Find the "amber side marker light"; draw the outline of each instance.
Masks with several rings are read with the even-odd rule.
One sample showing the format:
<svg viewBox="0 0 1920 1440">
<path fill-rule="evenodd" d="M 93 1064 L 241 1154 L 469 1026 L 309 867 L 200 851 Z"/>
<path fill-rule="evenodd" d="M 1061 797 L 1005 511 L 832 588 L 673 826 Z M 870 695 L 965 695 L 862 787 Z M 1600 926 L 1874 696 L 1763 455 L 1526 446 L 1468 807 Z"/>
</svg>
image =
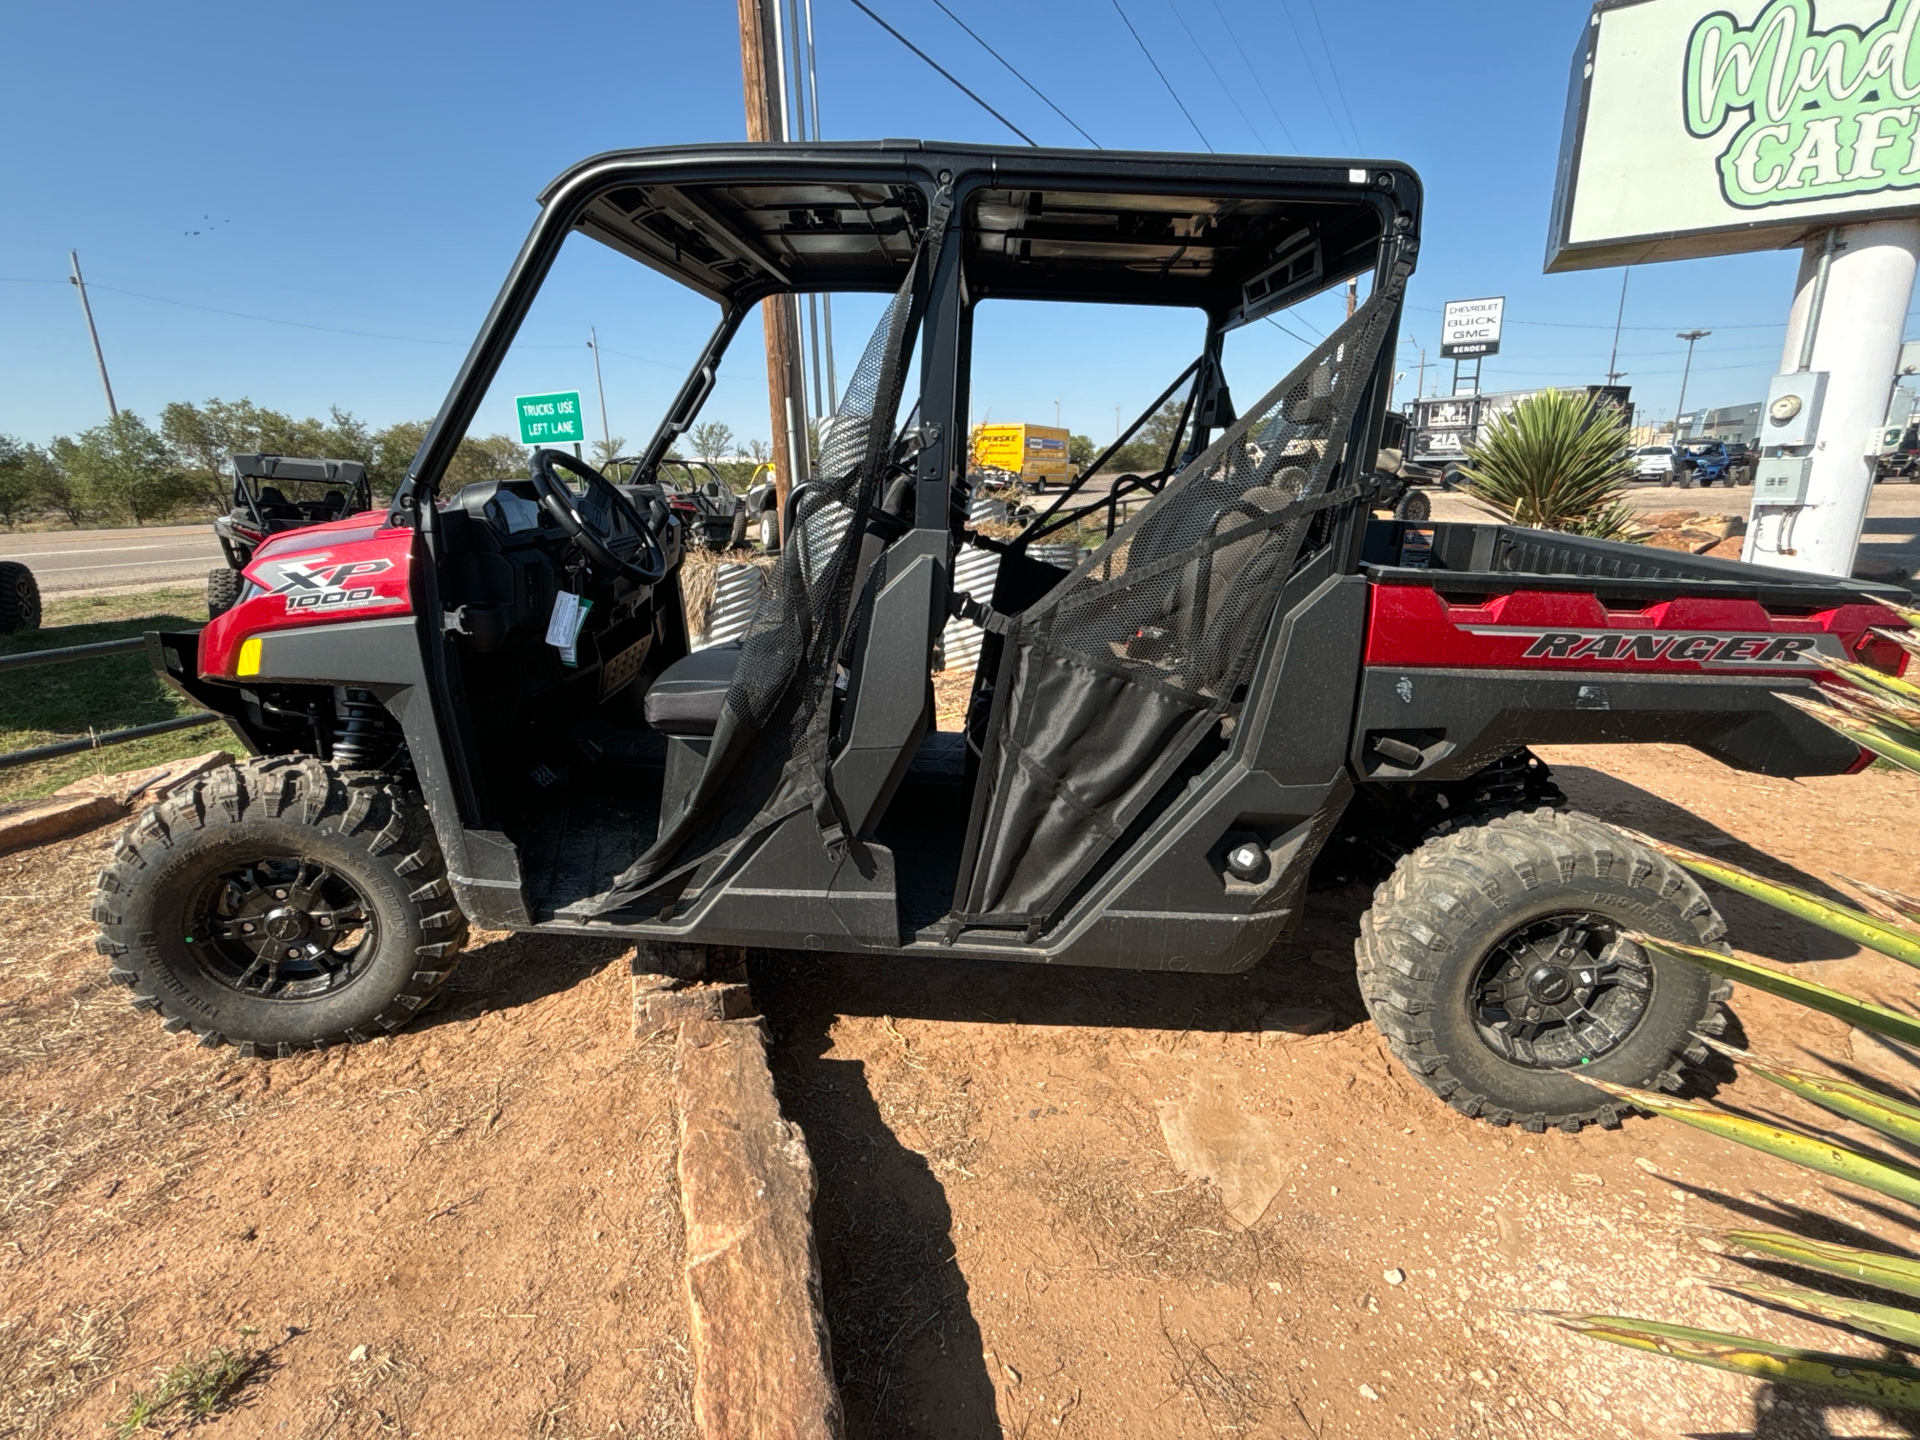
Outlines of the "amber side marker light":
<svg viewBox="0 0 1920 1440">
<path fill-rule="evenodd" d="M 235 670 L 236 677 L 245 677 L 256 676 L 260 673 L 262 641 L 260 637 L 256 636 L 245 640 L 239 648 Z"/>
</svg>

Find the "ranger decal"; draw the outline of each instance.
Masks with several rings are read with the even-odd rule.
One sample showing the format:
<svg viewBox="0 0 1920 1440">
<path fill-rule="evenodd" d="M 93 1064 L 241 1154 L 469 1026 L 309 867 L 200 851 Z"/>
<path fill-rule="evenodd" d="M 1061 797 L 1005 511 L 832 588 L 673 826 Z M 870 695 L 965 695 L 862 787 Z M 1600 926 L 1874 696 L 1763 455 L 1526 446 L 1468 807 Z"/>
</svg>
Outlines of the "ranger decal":
<svg viewBox="0 0 1920 1440">
<path fill-rule="evenodd" d="M 1691 662 L 1714 668 L 1817 668 L 1816 655 L 1844 662 L 1848 657 L 1839 637 L 1829 633 L 1807 634 L 1652 631 L 1492 626 L 1462 626 L 1470 634 L 1490 636 L 1533 637 L 1522 658 L 1575 662 L 1594 660 L 1662 662 Z"/>
</svg>

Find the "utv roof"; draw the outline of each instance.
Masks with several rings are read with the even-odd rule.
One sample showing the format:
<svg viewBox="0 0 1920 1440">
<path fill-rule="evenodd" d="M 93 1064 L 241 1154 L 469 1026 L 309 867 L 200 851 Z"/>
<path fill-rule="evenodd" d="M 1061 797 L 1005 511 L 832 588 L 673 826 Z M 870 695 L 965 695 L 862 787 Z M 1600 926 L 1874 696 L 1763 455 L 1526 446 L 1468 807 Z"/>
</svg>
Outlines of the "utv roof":
<svg viewBox="0 0 1920 1440">
<path fill-rule="evenodd" d="M 1403 162 L 996 147 L 901 140 L 809 144 L 743 143 L 614 151 L 590 158 L 564 172 L 540 196 L 541 205 L 574 212 L 573 226 L 731 308 L 781 290 L 896 290 L 939 184 L 950 181 L 961 213 L 972 297 L 1042 298 L 1194 306 L 1231 325 L 1282 308 L 1376 267 L 1384 235 L 1399 235 L 1407 259 L 1417 243 L 1421 186 Z"/>
</svg>

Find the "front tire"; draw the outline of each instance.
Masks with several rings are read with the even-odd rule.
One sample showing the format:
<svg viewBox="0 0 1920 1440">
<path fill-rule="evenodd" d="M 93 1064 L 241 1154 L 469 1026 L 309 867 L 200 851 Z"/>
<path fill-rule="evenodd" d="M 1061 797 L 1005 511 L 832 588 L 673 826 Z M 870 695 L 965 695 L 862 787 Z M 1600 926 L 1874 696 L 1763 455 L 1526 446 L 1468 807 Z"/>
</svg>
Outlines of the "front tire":
<svg viewBox="0 0 1920 1440">
<path fill-rule="evenodd" d="M 0 634 L 38 630 L 42 616 L 41 596 L 35 576 L 24 563 L 0 560 Z"/>
<path fill-rule="evenodd" d="M 378 772 L 341 772 L 310 757 L 280 755 L 217 770 L 172 795 L 128 827 L 97 882 L 92 916 L 102 928 L 95 947 L 111 961 L 110 978 L 132 990 L 134 1007 L 152 1011 L 168 1032 L 191 1032 L 207 1047 L 230 1041 L 245 1055 L 289 1056 L 296 1050 L 362 1041 L 400 1029 L 433 997 L 453 971 L 468 925 L 452 900 L 444 862 L 424 808 Z"/>
<path fill-rule="evenodd" d="M 1551 1125 L 1573 1134 L 1589 1121 L 1613 1128 L 1625 1108 L 1580 1078 L 1590 1076 L 1637 1088 L 1676 1090 L 1684 1064 L 1707 1058 L 1696 1033 L 1719 1033 L 1730 982 L 1684 963 L 1651 957 L 1621 934 L 1628 929 L 1718 949 L 1726 927 L 1700 887 L 1679 867 L 1589 816 L 1545 809 L 1510 814 L 1433 838 L 1402 859 L 1361 921 L 1360 984 L 1372 1017 L 1394 1053 L 1425 1086 L 1464 1114 L 1539 1132 Z"/>
<path fill-rule="evenodd" d="M 243 575 L 231 568 L 223 566 L 209 571 L 207 579 L 206 594 L 207 608 L 210 619 L 217 618 L 238 602 L 244 581 Z"/>
</svg>

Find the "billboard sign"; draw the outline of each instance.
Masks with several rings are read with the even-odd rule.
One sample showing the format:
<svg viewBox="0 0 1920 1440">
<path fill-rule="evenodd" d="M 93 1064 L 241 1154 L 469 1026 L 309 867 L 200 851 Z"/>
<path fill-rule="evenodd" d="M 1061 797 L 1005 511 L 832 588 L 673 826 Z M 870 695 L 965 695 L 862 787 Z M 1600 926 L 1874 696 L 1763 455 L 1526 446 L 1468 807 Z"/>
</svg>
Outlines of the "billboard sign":
<svg viewBox="0 0 1920 1440">
<path fill-rule="evenodd" d="M 1828 223 L 1920 214 L 1920 0 L 1598 0 L 1574 56 L 1545 269 L 1552 272 L 1792 246 Z"/>
<path fill-rule="evenodd" d="M 1504 297 L 1446 302 L 1444 306 L 1439 354 L 1443 358 L 1459 358 L 1495 355 L 1499 350 L 1504 308 Z"/>
</svg>

